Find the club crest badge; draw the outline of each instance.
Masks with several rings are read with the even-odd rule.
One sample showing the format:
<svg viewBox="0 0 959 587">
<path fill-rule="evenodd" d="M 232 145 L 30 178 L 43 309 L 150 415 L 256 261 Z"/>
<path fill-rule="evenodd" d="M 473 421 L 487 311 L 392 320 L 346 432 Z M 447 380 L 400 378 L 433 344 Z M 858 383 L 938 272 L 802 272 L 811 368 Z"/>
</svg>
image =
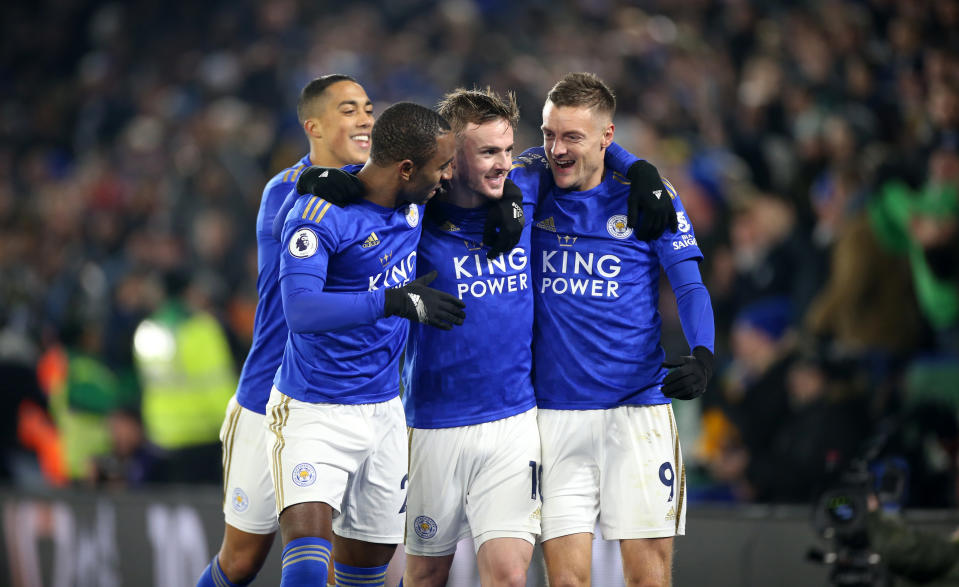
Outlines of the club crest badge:
<svg viewBox="0 0 959 587">
<path fill-rule="evenodd" d="M 419 223 L 419 212 L 417 206 L 414 204 L 410 204 L 407 209 L 405 217 L 407 222 L 411 228 L 417 227 Z"/>
<path fill-rule="evenodd" d="M 237 488 L 233 491 L 232 500 L 232 507 L 236 512 L 241 513 L 245 512 L 249 507 L 249 498 L 241 488 Z"/>
<path fill-rule="evenodd" d="M 622 240 L 627 238 L 633 234 L 633 229 L 627 226 L 627 217 L 621 213 L 610 217 L 607 223 L 607 232 L 613 237 Z"/>
<path fill-rule="evenodd" d="M 433 519 L 427 516 L 418 516 L 414 521 L 414 531 L 420 538 L 425 540 L 434 537 L 437 531 L 437 525 Z"/>
<path fill-rule="evenodd" d="M 294 467 L 292 476 L 294 484 L 303 487 L 313 484 L 316 479 L 316 475 L 315 470 L 311 464 L 307 463 L 300 463 Z"/>
</svg>

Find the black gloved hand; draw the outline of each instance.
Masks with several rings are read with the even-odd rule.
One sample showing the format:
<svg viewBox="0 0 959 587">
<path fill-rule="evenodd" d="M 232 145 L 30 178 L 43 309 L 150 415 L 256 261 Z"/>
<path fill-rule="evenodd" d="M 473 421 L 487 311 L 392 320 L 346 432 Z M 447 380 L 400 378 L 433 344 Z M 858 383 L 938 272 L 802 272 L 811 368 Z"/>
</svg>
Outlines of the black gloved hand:
<svg viewBox="0 0 959 587">
<path fill-rule="evenodd" d="M 511 180 L 507 178 L 504 183 L 503 195 L 501 199 L 490 204 L 484 228 L 483 243 L 491 247 L 486 256 L 490 259 L 498 257 L 501 253 L 507 253 L 513 249 L 519 241 L 525 225 L 525 217 L 522 206 L 523 195 L 519 187 Z"/>
<path fill-rule="evenodd" d="M 322 198 L 340 207 L 356 202 L 365 194 L 365 189 L 358 177 L 341 169 L 328 167 L 311 166 L 301 173 L 296 184 L 296 189 L 299 194 L 311 194 Z"/>
<path fill-rule="evenodd" d="M 634 228 L 637 239 L 644 241 L 651 241 L 660 237 L 667 228 L 676 233 L 678 226 L 678 219 L 670 197 L 655 166 L 644 160 L 638 160 L 629 167 L 626 176 L 631 183 L 628 205 L 627 226 Z"/>
<path fill-rule="evenodd" d="M 435 270 L 402 287 L 386 290 L 384 308 L 386 317 L 395 315 L 445 330 L 451 330 L 454 325 L 462 325 L 465 315 L 463 311 L 465 304 L 454 296 L 442 291 L 427 287 L 438 275 Z"/>
<path fill-rule="evenodd" d="M 664 380 L 662 387 L 663 394 L 667 397 L 683 400 L 695 399 L 705 392 L 708 380 L 713 372 L 713 353 L 703 346 L 698 346 L 693 349 L 691 356 L 685 356 L 680 358 L 679 362 L 664 362 L 662 366 L 670 369 Z"/>
</svg>

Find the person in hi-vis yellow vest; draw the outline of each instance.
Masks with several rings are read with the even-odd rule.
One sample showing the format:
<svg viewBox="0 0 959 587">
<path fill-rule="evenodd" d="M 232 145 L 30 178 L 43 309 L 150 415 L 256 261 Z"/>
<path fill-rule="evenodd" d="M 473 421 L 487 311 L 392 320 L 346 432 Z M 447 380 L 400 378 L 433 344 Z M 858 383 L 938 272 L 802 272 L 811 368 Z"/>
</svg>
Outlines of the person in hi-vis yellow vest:
<svg viewBox="0 0 959 587">
<path fill-rule="evenodd" d="M 174 482 L 218 482 L 220 478 L 219 430 L 227 404 L 236 387 L 237 381 L 232 354 L 223 328 L 217 320 L 207 312 L 190 307 L 183 299 L 172 294 L 167 302 L 137 327 L 133 342 L 134 357 L 142 389 L 142 415 L 147 438 L 166 453 L 168 459 L 165 478 Z"/>
</svg>

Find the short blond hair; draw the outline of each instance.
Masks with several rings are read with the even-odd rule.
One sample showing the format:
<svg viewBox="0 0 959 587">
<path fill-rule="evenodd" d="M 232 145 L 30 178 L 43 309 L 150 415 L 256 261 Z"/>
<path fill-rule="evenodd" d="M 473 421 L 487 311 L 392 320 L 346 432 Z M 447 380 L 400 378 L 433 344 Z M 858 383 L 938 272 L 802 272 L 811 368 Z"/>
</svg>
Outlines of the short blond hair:
<svg viewBox="0 0 959 587">
<path fill-rule="evenodd" d="M 547 95 L 547 100 L 559 107 L 587 107 L 612 118 L 615 112 L 616 106 L 615 96 L 611 89 L 596 75 L 588 72 L 569 73 L 561 80 L 554 85 Z"/>
<path fill-rule="evenodd" d="M 485 89 L 478 89 L 468 90 L 464 88 L 458 88 L 448 93 L 444 97 L 437 105 L 438 112 L 449 122 L 454 133 L 458 135 L 471 123 L 479 125 L 498 119 L 504 119 L 514 130 L 519 122 L 519 111 L 514 92 L 507 92 L 504 98 L 487 86 Z"/>
</svg>

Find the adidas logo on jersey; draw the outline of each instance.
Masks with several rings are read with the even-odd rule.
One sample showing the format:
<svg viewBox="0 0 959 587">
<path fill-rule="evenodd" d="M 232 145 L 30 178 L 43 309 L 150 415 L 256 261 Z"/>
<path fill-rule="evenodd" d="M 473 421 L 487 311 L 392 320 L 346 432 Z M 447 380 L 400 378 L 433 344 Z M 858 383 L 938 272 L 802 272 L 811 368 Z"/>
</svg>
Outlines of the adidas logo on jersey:
<svg viewBox="0 0 959 587">
<path fill-rule="evenodd" d="M 573 246 L 579 237 L 567 235 L 557 235 L 557 239 L 560 247 L 568 248 Z"/>
<path fill-rule="evenodd" d="M 361 245 L 364 249 L 373 247 L 381 243 L 375 232 L 371 232 L 369 236 Z"/>
<path fill-rule="evenodd" d="M 553 217 L 548 217 L 535 224 L 536 227 L 552 232 L 556 232 L 555 222 Z"/>
<path fill-rule="evenodd" d="M 460 228 L 451 222 L 447 221 L 439 228 L 442 230 L 448 232 L 455 232 L 460 231 Z"/>
<path fill-rule="evenodd" d="M 669 521 L 677 519 L 676 518 L 676 511 L 675 509 L 672 505 L 665 517 L 665 520 Z"/>
</svg>

